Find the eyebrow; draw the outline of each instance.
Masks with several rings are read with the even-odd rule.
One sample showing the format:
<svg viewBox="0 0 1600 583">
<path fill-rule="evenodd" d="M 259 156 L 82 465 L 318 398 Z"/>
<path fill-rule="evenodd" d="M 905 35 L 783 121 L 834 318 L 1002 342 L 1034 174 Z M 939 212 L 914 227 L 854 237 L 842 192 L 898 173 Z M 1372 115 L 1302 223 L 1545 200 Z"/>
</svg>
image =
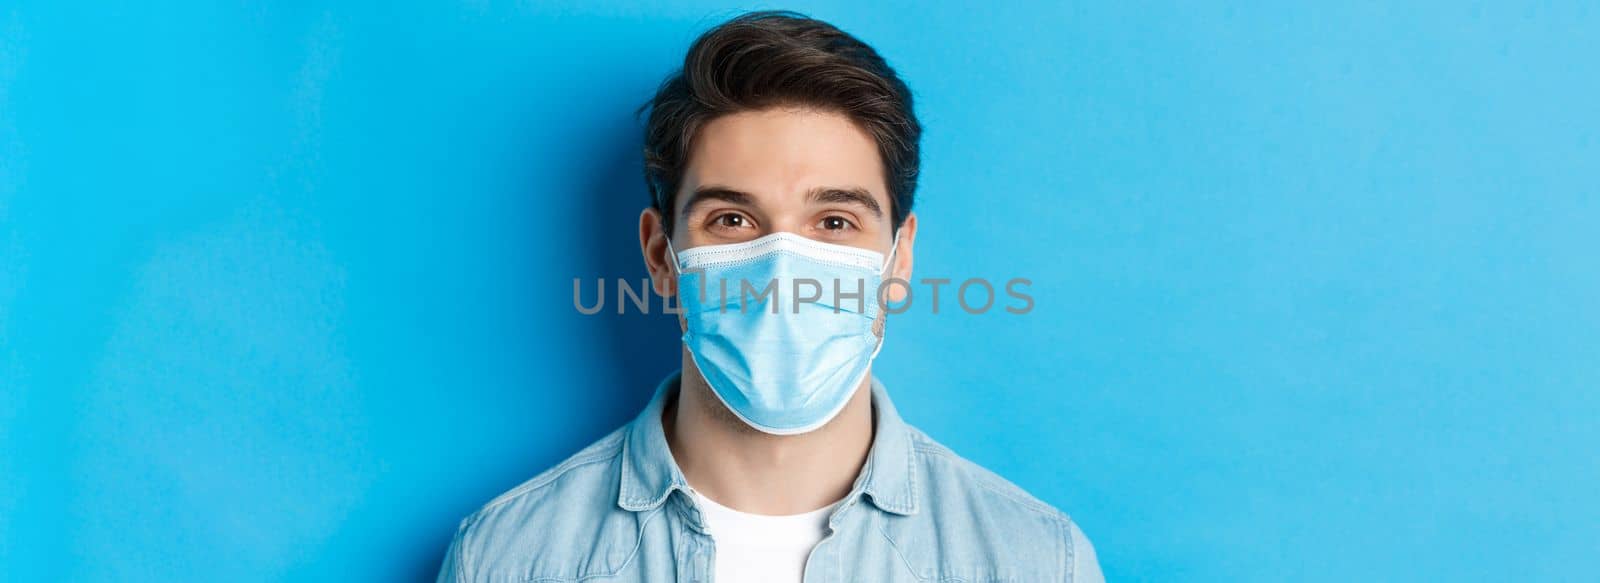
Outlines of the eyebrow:
<svg viewBox="0 0 1600 583">
<path fill-rule="evenodd" d="M 707 202 L 716 200 L 744 206 L 753 206 L 753 197 L 747 193 L 723 187 L 711 186 L 698 188 L 691 193 L 680 212 L 680 216 L 689 216 L 696 207 Z"/>
<path fill-rule="evenodd" d="M 820 203 L 832 203 L 855 204 L 863 207 L 869 211 L 876 217 L 882 217 L 883 213 L 879 203 L 863 188 L 832 188 L 824 187 L 811 190 L 807 196 L 810 201 Z"/>
</svg>

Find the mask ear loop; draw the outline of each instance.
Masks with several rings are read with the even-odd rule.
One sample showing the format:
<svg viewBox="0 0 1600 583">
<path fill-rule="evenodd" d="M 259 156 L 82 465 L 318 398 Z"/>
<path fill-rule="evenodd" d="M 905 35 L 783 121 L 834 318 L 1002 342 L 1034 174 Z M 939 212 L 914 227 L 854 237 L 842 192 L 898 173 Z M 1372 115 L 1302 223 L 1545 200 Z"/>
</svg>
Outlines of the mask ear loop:
<svg viewBox="0 0 1600 583">
<path fill-rule="evenodd" d="M 873 299 L 880 311 L 881 325 L 874 323 L 874 331 L 878 337 L 877 345 L 874 349 L 869 361 L 875 358 L 882 346 L 886 333 L 888 309 L 884 302 L 880 301 L 882 297 L 881 293 L 883 284 L 888 280 L 898 253 L 898 242 L 901 231 L 897 227 L 891 245 L 891 249 L 880 272 L 879 293 Z"/>
<path fill-rule="evenodd" d="M 892 240 L 890 253 L 887 255 L 884 266 L 880 270 L 880 278 L 886 279 L 891 271 L 898 252 L 898 241 L 901 231 L 897 228 Z"/>
<path fill-rule="evenodd" d="M 682 295 L 683 291 L 682 283 L 684 275 L 680 265 L 680 260 L 678 254 L 673 246 L 670 235 L 664 235 L 665 242 L 669 253 L 669 263 L 673 272 L 674 282 L 673 287 L 675 303 L 677 304 L 679 311 L 678 315 L 680 322 L 686 317 L 682 311 L 683 301 Z M 702 301 L 704 298 L 704 291 L 702 288 Z"/>
<path fill-rule="evenodd" d="M 672 245 L 670 236 L 664 235 L 664 239 L 669 252 L 669 262 L 672 267 L 673 272 L 675 276 L 681 276 L 681 272 L 678 265 L 679 261 L 678 256 Z"/>
<path fill-rule="evenodd" d="M 680 265 L 680 261 L 677 253 L 672 245 L 670 236 L 664 235 L 665 242 L 668 249 L 669 261 L 673 275 L 674 280 L 674 295 L 680 310 L 680 319 L 682 318 L 681 309 L 681 295 L 682 293 L 681 282 L 683 274 Z"/>
</svg>

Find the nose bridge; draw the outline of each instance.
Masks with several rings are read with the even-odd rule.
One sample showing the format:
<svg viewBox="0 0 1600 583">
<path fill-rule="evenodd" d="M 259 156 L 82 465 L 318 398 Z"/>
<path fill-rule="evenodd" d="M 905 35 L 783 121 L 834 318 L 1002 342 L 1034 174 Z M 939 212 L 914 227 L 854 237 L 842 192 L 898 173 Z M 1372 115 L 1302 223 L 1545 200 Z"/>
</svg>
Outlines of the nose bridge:
<svg viewBox="0 0 1600 583">
<path fill-rule="evenodd" d="M 807 210 L 807 183 L 803 171 L 791 169 L 783 173 L 783 178 L 774 185 L 773 196 L 766 197 L 769 204 L 767 209 L 768 223 L 762 234 L 770 234 L 776 232 L 786 232 L 802 236 L 809 217 Z"/>
<path fill-rule="evenodd" d="M 784 157 L 781 163 L 767 165 L 758 171 L 761 192 L 757 193 L 757 199 L 767 220 L 762 231 L 763 235 L 779 232 L 802 234 L 806 225 L 808 200 L 807 195 L 816 182 L 817 172 L 808 158 L 808 152 L 798 151 Z"/>
</svg>

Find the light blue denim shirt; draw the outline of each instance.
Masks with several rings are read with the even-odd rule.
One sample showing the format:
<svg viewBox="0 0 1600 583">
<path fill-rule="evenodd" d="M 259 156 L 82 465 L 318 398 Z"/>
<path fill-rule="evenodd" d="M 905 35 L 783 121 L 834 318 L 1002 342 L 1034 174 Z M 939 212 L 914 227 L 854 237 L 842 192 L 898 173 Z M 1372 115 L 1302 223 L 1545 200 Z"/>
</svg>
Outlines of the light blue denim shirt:
<svg viewBox="0 0 1600 583">
<path fill-rule="evenodd" d="M 871 387 L 876 429 L 868 460 L 849 493 L 829 516 L 827 534 L 813 549 L 805 566 L 805 582 L 1103 582 L 1092 545 L 1068 516 L 1012 484 L 958 455 L 900 420 L 882 384 L 874 378 Z M 679 376 L 674 374 L 660 384 L 649 404 L 636 419 L 489 503 L 461 522 L 438 577 L 440 583 L 492 582 L 661 581 L 710 582 L 716 551 L 688 485 L 669 450 L 660 420 L 666 404 L 676 395 Z"/>
</svg>

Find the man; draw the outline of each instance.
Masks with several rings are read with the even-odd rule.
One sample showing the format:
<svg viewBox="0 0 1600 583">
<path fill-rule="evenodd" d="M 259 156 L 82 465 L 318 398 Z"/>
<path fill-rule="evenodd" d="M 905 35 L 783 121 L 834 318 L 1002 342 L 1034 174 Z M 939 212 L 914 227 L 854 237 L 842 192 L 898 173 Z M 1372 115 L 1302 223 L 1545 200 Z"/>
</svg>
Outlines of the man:
<svg viewBox="0 0 1600 583">
<path fill-rule="evenodd" d="M 690 49 L 681 72 L 667 79 L 649 105 L 644 171 L 654 200 L 640 218 L 640 244 L 656 293 L 677 298 L 683 330 L 682 373 L 666 378 L 637 419 L 485 506 L 462 522 L 445 560 L 439 581 L 1102 581 L 1092 546 L 1069 517 L 942 446 L 899 419 L 884 387 L 869 372 L 884 332 L 884 304 L 903 301 L 911 274 L 918 219 L 912 212 L 920 132 L 909 90 L 873 49 L 826 23 L 782 11 L 741 15 L 701 36 Z"/>
</svg>

